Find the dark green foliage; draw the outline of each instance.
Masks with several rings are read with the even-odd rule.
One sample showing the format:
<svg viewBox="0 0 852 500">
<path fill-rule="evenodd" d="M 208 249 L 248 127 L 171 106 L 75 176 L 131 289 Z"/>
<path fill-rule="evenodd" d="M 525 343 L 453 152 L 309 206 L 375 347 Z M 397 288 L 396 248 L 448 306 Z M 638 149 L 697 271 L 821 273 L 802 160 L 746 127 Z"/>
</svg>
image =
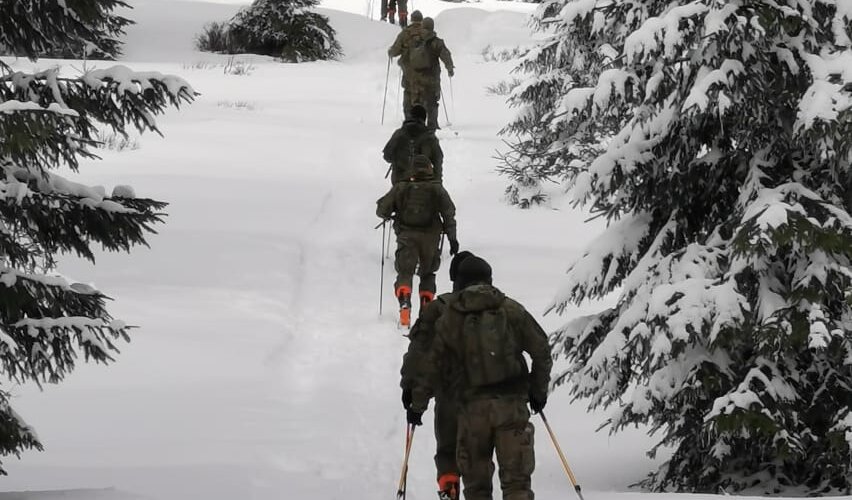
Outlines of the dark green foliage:
<svg viewBox="0 0 852 500">
<path fill-rule="evenodd" d="M 18 56 L 84 59 L 116 59 L 121 53 L 121 43 L 119 39 L 132 21 L 112 12 L 118 8 L 130 8 L 123 0 L 106 0 L 95 2 L 88 0 L 68 0 L 61 2 L 54 0 L 0 0 L 0 52 Z"/>
<path fill-rule="evenodd" d="M 248 7 L 243 9 L 226 25 L 219 23 L 210 23 L 196 40 L 196 45 L 199 50 L 229 53 L 249 53 L 273 56 L 289 62 L 297 62 L 335 59 L 341 55 L 341 48 L 335 38 L 335 30 L 329 25 L 327 17 L 308 10 L 318 4 L 318 0 L 256 0 Z"/>
<path fill-rule="evenodd" d="M 590 408 L 610 408 L 608 424 L 613 432 L 638 424 L 650 426 L 662 447 L 673 450 L 672 457 L 642 484 L 650 489 L 701 492 L 740 491 L 824 494 L 852 492 L 852 306 L 852 220 L 849 203 L 852 150 L 852 11 L 831 0 L 756 3 L 651 1 L 638 3 L 553 0 L 543 3 L 536 17 L 538 27 L 552 35 L 522 58 L 518 71 L 526 76 L 509 99 L 521 111 L 504 132 L 512 138 L 503 171 L 513 179 L 508 191 L 516 203 L 527 203 L 551 181 L 608 223 L 608 227 L 568 269 L 567 282 L 554 307 L 558 311 L 617 293 L 613 307 L 563 327 L 551 339 L 568 366 L 558 378 L 576 398 L 589 398 Z"/>
<path fill-rule="evenodd" d="M 11 382 L 58 383 L 72 370 L 81 354 L 84 360 L 108 363 L 118 351 L 116 341 L 129 339 L 129 326 L 112 318 L 106 308 L 107 295 L 88 285 L 69 281 L 55 272 L 57 255 L 74 254 L 94 262 L 93 244 L 109 251 L 128 251 L 136 245 L 144 245 L 155 224 L 162 222 L 164 202 L 131 196 L 125 189 L 111 196 L 101 190 L 69 181 L 52 172 L 63 165 L 76 171 L 81 158 L 95 158 L 96 124 L 104 125 L 121 135 L 130 128 L 158 132 L 153 116 L 192 100 L 196 93 L 182 79 L 151 72 L 137 73 L 123 66 L 87 72 L 78 77 L 61 76 L 58 68 L 36 73 L 14 71 L 0 61 L 0 274 L 0 371 Z M 17 2 L 10 15 L 0 18 L 0 43 L 32 58 L 54 47 L 67 47 L 76 42 L 98 43 L 105 34 L 79 19 L 92 20 L 117 4 L 108 0 L 68 0 L 69 11 L 53 8 L 50 2 Z M 24 448 L 42 448 L 31 428 L 9 407 L 7 394 L 0 390 L 0 455 L 19 455 Z M 47 7 L 35 15 L 27 7 L 36 3 Z"/>
</svg>

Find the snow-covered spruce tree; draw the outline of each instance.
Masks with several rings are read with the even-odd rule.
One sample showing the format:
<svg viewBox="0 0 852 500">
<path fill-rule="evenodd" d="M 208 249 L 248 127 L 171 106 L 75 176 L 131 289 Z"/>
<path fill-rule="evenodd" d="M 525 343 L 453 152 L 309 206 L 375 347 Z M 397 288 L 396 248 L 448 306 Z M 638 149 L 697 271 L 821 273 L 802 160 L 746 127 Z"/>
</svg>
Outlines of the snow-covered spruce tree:
<svg viewBox="0 0 852 500">
<path fill-rule="evenodd" d="M 125 29 L 132 21 L 113 12 L 119 8 L 129 8 L 128 4 L 120 0 L 105 0 L 98 2 L 80 2 L 77 6 L 55 0 L 0 0 L 0 12 L 4 13 L 0 21 L 2 32 L 10 35 L 0 39 L 0 54 L 27 56 L 34 54 L 40 57 L 86 59 L 116 59 L 121 53 L 121 38 Z M 31 35 L 25 40 L 19 37 L 17 43 L 10 37 L 14 30 Z M 69 7 L 76 15 L 66 15 Z"/>
<path fill-rule="evenodd" d="M 610 222 L 604 233 L 569 267 L 565 285 L 553 303 L 555 310 L 617 292 L 615 306 L 568 324 L 553 334 L 554 347 L 566 363 L 555 384 L 565 384 L 575 398 L 588 398 L 590 408 L 610 408 L 610 431 L 645 423 L 660 438 L 658 447 L 672 448 L 673 456 L 643 482 L 647 488 L 692 491 L 801 489 L 812 494 L 852 490 L 852 261 L 852 222 L 850 207 L 852 144 L 852 2 L 837 0 L 722 1 L 718 0 L 622 2 L 607 0 L 550 0 L 537 11 L 538 25 L 552 36 L 521 62 L 528 79 L 512 94 L 519 116 L 506 130 L 518 136 L 510 155 L 519 163 L 512 173 L 528 186 L 544 178 L 560 177 L 569 184 L 574 200 Z"/>
<path fill-rule="evenodd" d="M 69 252 L 93 261 L 93 243 L 113 252 L 145 243 L 145 236 L 161 219 L 164 202 L 135 197 L 129 187 L 117 187 L 109 197 L 101 187 L 90 187 L 67 180 L 52 172 L 63 165 L 76 171 L 82 158 L 93 158 L 95 125 L 102 124 L 123 135 L 130 125 L 142 130 L 157 131 L 154 115 L 193 99 L 195 93 L 184 80 L 151 72 L 137 73 L 123 67 L 89 71 L 77 78 L 61 76 L 58 67 L 34 73 L 15 71 L 0 59 L 0 371 L 11 383 L 58 383 L 73 369 L 78 358 L 109 363 L 117 350 L 116 341 L 129 338 L 127 325 L 112 318 L 105 307 L 107 296 L 90 285 L 75 282 L 56 273 L 56 257 Z M 0 44 L 17 49 L 33 59 L 47 48 L 103 36 L 89 31 L 89 26 L 77 22 L 85 13 L 101 9 L 109 1 L 97 0 L 55 1 L 43 1 L 44 9 L 6 9 L 0 19 Z M 33 430 L 11 409 L 8 392 L 0 390 L 0 456 L 18 455 L 27 448 L 42 448 Z M 46 8 L 61 3 L 65 8 Z"/>
<path fill-rule="evenodd" d="M 290 62 L 297 62 L 334 59 L 341 54 L 341 48 L 335 37 L 335 30 L 330 26 L 327 18 L 309 10 L 319 4 L 317 0 L 255 0 L 250 6 L 240 11 L 230 22 L 229 31 L 232 43 L 241 51 L 277 57 Z"/>
</svg>

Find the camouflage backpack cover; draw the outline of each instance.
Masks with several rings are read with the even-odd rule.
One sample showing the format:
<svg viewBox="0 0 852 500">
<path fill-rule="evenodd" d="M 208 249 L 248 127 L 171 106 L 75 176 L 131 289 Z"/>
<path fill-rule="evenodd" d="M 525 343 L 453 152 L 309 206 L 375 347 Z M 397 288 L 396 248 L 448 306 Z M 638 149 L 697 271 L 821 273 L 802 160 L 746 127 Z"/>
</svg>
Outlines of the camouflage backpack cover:
<svg viewBox="0 0 852 500">
<path fill-rule="evenodd" d="M 474 388 L 493 385 L 516 378 L 527 373 L 527 367 L 506 309 L 502 302 L 499 306 L 482 310 L 464 312 L 450 306 L 446 315 L 446 326 L 461 332 L 460 344 L 462 360 L 468 383 Z"/>
<path fill-rule="evenodd" d="M 401 222 L 406 226 L 417 228 L 424 228 L 432 226 L 436 219 L 438 212 L 436 191 L 433 187 L 432 182 L 426 181 L 414 181 L 407 184 L 402 201 L 402 209 L 400 215 Z"/>
<path fill-rule="evenodd" d="M 420 71 L 431 69 L 434 63 L 434 59 L 429 48 L 428 38 L 420 36 L 413 37 L 411 45 L 408 52 L 408 60 L 410 68 Z"/>
</svg>

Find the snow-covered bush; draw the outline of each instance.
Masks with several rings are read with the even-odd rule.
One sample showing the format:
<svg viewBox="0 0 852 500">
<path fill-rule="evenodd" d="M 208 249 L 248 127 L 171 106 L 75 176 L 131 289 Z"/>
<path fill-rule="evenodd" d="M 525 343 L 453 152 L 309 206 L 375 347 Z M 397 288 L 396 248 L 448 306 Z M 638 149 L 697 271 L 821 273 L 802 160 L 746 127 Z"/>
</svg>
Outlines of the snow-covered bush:
<svg viewBox="0 0 852 500">
<path fill-rule="evenodd" d="M 241 10 L 225 25 L 214 23 L 208 24 L 203 33 L 196 38 L 196 45 L 199 50 L 205 50 L 228 53 L 250 53 L 273 56 L 289 62 L 296 62 L 335 59 L 341 55 L 341 48 L 335 37 L 335 30 L 330 26 L 327 18 L 309 10 L 318 4 L 318 0 L 255 0 L 250 6 Z"/>
<path fill-rule="evenodd" d="M 163 202 L 135 197 L 131 188 L 118 186 L 110 197 L 101 186 L 93 187 L 70 181 L 53 172 L 65 166 L 76 172 L 81 158 L 95 158 L 94 148 L 98 147 L 98 123 L 123 136 L 131 125 L 140 130 L 158 131 L 153 116 L 194 98 L 195 93 L 183 79 L 152 72 L 137 73 L 123 66 L 85 72 L 81 77 L 63 76 L 58 67 L 34 73 L 16 71 L 0 60 L 0 371 L 11 383 L 58 383 L 73 369 L 78 359 L 112 362 L 118 340 L 129 340 L 129 326 L 112 318 L 106 308 L 107 296 L 91 285 L 75 282 L 56 273 L 57 256 L 69 253 L 94 261 L 93 245 L 109 251 L 128 251 L 135 245 L 146 244 L 145 237 L 162 218 Z M 109 33 L 96 33 L 79 20 L 92 13 L 110 9 L 110 0 L 77 0 L 57 9 L 6 9 L 0 19 L 0 41 L 33 59 L 50 47 L 60 47 L 83 41 L 97 42 Z M 19 455 L 25 448 L 42 448 L 34 431 L 10 408 L 8 392 L 0 390 L 0 456 Z"/>
<path fill-rule="evenodd" d="M 533 192 L 543 178 L 564 182 L 576 202 L 609 221 L 607 230 L 570 266 L 564 287 L 552 305 L 558 311 L 617 291 L 616 305 L 592 316 L 570 322 L 552 336 L 566 367 L 556 380 L 592 408 L 610 408 L 610 430 L 646 423 L 660 438 L 658 447 L 672 448 L 673 456 L 643 483 L 649 488 L 691 491 L 752 490 L 772 492 L 795 486 L 815 495 L 852 490 L 852 305 L 852 219 L 849 205 L 852 188 L 852 2 L 836 0 L 779 0 L 775 2 L 551 0 L 537 10 L 537 26 L 553 35 L 526 55 L 519 66 L 526 79 L 510 96 L 519 113 L 505 132 L 515 138 L 505 169 L 513 176 L 517 193 Z"/>
<path fill-rule="evenodd" d="M 71 7 L 78 15 L 68 17 L 65 3 L 40 0 L 26 0 L 20 1 L 0 0 L 0 50 L 0 54 L 24 56 L 34 53 L 40 57 L 80 59 L 116 59 L 121 53 L 121 43 L 119 39 L 124 33 L 125 28 L 133 21 L 112 12 L 119 8 L 131 8 L 128 4 L 120 0 L 104 0 L 91 5 L 91 9 Z M 32 37 L 25 46 L 20 45 L 21 38 L 10 34 L 16 31 L 32 33 Z M 50 26 L 40 24 L 39 18 L 54 18 L 58 22 Z M 39 31 L 43 27 L 49 31 Z"/>
</svg>

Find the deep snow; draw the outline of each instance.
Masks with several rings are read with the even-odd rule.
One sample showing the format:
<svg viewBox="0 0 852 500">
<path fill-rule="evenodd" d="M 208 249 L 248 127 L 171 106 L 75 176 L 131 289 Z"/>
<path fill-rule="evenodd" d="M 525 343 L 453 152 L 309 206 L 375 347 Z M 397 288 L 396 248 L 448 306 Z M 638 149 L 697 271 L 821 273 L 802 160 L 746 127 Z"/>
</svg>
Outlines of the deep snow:
<svg viewBox="0 0 852 500">
<path fill-rule="evenodd" d="M 363 500 L 394 496 L 402 454 L 404 415 L 399 402 L 398 369 L 407 342 L 393 324 L 392 260 L 385 265 L 384 316 L 378 317 L 380 242 L 374 203 L 388 188 L 380 149 L 401 119 L 395 64 L 391 68 L 385 125 L 379 125 L 387 64 L 385 53 L 398 28 L 366 19 L 364 1 L 325 0 L 328 14 L 347 54 L 343 61 L 292 65 L 250 55 L 234 58 L 251 66 L 249 75 L 224 74 L 227 57 L 194 52 L 191 40 L 205 22 L 229 18 L 237 6 L 160 0 L 139 0 L 134 5 L 123 65 L 184 76 L 202 94 L 196 103 L 159 120 L 166 138 L 147 135 L 139 138 L 139 150 L 103 151 L 103 161 L 86 161 L 73 180 L 107 186 L 131 184 L 139 195 L 169 201 L 167 223 L 150 239 L 151 249 L 99 256 L 97 267 L 66 258 L 59 271 L 82 281 L 91 281 L 116 299 L 111 311 L 118 317 L 141 327 L 113 366 L 82 366 L 64 383 L 41 392 L 32 387 L 13 388 L 15 408 L 36 428 L 47 450 L 4 461 L 10 475 L 2 485 L 8 491 L 67 489 L 61 498 L 252 499 L 309 498 Z M 523 303 L 551 329 L 567 319 L 541 315 L 556 293 L 565 266 L 599 230 L 566 204 L 524 211 L 508 207 L 501 198 L 506 182 L 494 173 L 494 150 L 502 145 L 497 133 L 511 115 L 502 97 L 486 94 L 485 87 L 510 76 L 511 63 L 485 61 L 484 49 L 530 43 L 525 14 L 531 5 L 492 1 L 469 5 L 417 0 L 417 8 L 436 17 L 437 30 L 451 48 L 458 68 L 447 109 L 454 126 L 439 132 L 445 152 L 445 184 L 458 208 L 460 243 L 493 263 L 496 284 Z M 615 436 L 595 432 L 602 418 L 568 401 L 566 389 L 553 393 L 547 411 L 588 499 L 709 499 L 705 496 L 623 493 L 654 466 L 643 453 L 654 442 L 640 430 Z M 538 426 L 535 489 L 541 499 L 573 496 L 543 428 Z M 424 426 L 415 437 L 409 493 L 411 500 L 434 498 L 431 431 Z M 51 499 L 56 493 L 0 494 L 0 499 Z M 447 289 L 446 266 L 439 275 L 439 287 Z M 12 66 L 26 68 L 34 65 L 18 59 Z M 63 62 L 69 72 L 80 63 Z"/>
</svg>

